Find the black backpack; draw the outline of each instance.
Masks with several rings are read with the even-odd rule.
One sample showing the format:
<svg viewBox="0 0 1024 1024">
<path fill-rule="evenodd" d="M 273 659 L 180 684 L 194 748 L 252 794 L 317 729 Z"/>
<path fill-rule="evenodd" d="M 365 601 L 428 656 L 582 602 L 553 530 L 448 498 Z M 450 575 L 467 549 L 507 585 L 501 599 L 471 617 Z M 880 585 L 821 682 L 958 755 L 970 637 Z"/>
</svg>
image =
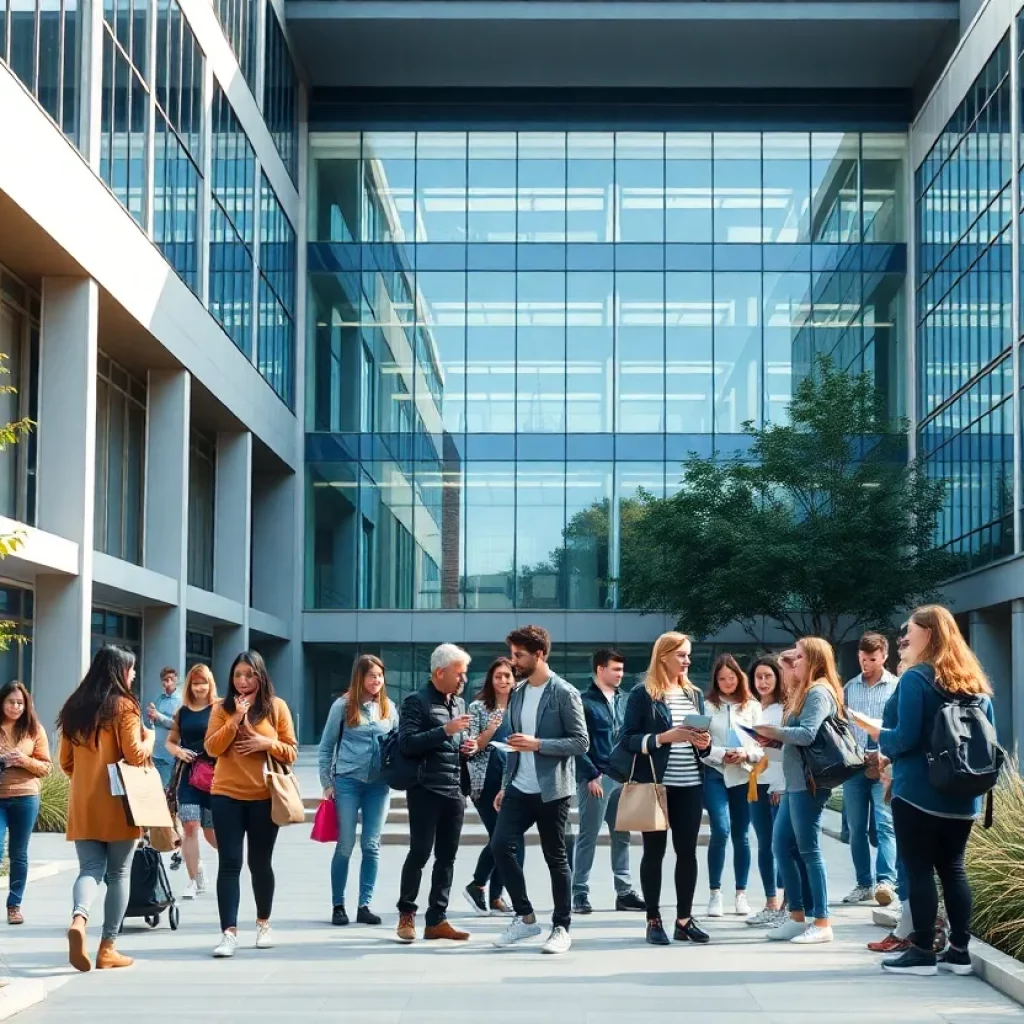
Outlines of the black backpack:
<svg viewBox="0 0 1024 1024">
<path fill-rule="evenodd" d="M 990 827 L 992 818 L 992 791 L 996 784 L 1006 758 L 1005 752 L 998 743 L 995 730 L 985 712 L 983 703 L 978 695 L 955 695 L 943 689 L 934 679 L 929 682 L 943 702 L 934 719 L 930 736 L 925 752 L 929 781 L 938 792 L 952 796 L 975 797 L 989 795 L 984 827 Z"/>
<path fill-rule="evenodd" d="M 399 728 L 395 728 L 383 736 L 380 742 L 380 769 L 379 776 L 392 790 L 405 791 L 420 783 L 424 761 L 424 757 L 410 758 L 401 751 L 399 733 Z M 429 703 L 423 700 L 427 715 L 431 713 Z"/>
</svg>

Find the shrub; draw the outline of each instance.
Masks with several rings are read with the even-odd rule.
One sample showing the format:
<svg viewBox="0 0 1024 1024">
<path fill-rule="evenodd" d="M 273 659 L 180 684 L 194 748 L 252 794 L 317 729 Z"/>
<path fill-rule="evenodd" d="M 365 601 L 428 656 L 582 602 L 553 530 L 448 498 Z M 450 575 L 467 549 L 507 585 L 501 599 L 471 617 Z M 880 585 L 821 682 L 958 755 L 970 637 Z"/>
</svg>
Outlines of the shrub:
<svg viewBox="0 0 1024 1024">
<path fill-rule="evenodd" d="M 842 787 L 840 786 L 832 791 L 826 804 L 826 807 L 834 811 L 839 812 L 843 811 L 843 794 Z"/>
<path fill-rule="evenodd" d="M 67 825 L 70 779 L 56 766 L 42 781 L 40 808 L 35 828 L 36 832 L 53 833 L 64 832 Z"/>
<path fill-rule="evenodd" d="M 1024 960 L 1024 783 L 1015 761 L 1009 763 L 995 791 L 993 827 L 987 830 L 978 825 L 974 827 L 967 852 L 967 868 L 974 899 L 972 929 L 980 938 L 1013 957 Z"/>
</svg>

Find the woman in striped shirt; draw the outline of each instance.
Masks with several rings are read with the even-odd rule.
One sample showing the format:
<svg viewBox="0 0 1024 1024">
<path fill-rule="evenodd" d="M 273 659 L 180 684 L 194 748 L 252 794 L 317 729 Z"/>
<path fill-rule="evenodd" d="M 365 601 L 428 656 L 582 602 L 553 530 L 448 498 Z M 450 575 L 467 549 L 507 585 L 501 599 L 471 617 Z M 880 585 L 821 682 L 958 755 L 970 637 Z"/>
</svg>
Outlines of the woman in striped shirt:
<svg viewBox="0 0 1024 1024">
<path fill-rule="evenodd" d="M 686 635 L 670 631 L 656 640 L 644 685 L 633 689 L 627 702 L 621 736 L 624 747 L 635 755 L 634 782 L 661 782 L 666 786 L 668 818 L 675 854 L 676 921 L 673 934 L 676 941 L 706 943 L 710 938 L 692 917 L 692 903 L 697 880 L 697 841 L 703 813 L 702 765 L 700 759 L 710 750 L 710 734 L 685 727 L 685 717 L 704 713 L 704 695 L 688 681 L 692 644 Z M 659 904 L 662 882 L 662 864 L 667 850 L 667 832 L 644 832 L 640 877 L 647 915 L 647 942 L 666 946 L 670 941 L 662 924 Z"/>
</svg>

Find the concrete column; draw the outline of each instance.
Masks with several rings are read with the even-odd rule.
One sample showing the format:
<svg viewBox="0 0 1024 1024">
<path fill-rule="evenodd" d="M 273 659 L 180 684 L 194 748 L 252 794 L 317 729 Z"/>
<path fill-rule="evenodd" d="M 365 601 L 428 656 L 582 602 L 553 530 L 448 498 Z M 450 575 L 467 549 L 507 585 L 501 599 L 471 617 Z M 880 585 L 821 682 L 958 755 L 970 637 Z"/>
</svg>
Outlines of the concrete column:
<svg viewBox="0 0 1024 1024">
<path fill-rule="evenodd" d="M 969 642 L 975 654 L 979 659 L 993 687 L 996 718 L 1000 742 L 1010 750 L 1013 745 L 1013 708 L 1015 704 L 1011 660 L 1011 624 L 1008 606 L 998 607 L 971 612 L 969 616 Z"/>
<path fill-rule="evenodd" d="M 1012 738 L 1007 744 L 1007 749 L 1016 750 L 1024 743 L 1024 600 L 1016 599 L 1012 602 L 1011 622 L 1012 682 L 1012 705 L 1008 712 L 1012 722 Z"/>
<path fill-rule="evenodd" d="M 250 555 L 252 528 L 252 435 L 245 431 L 218 433 L 217 450 L 214 543 L 214 592 L 241 604 L 243 621 L 241 625 L 214 630 L 214 670 L 222 693 L 226 691 L 228 668 L 236 655 L 249 646 Z"/>
<path fill-rule="evenodd" d="M 83 676 L 90 660 L 95 479 L 97 339 L 98 335 L 98 288 L 94 280 L 74 278 L 47 278 L 43 279 L 40 345 L 37 505 L 37 525 L 41 529 L 74 541 L 79 548 L 77 577 L 41 574 L 36 578 L 35 597 L 33 692 L 40 719 L 51 731 L 61 705 Z"/>
<path fill-rule="evenodd" d="M 190 407 L 191 377 L 186 370 L 150 371 L 148 382 L 144 563 L 147 568 L 173 578 L 177 584 L 177 606 L 145 608 L 143 638 L 144 664 L 140 688 L 144 703 L 155 698 L 161 692 L 158 673 L 165 666 L 174 667 L 180 675 L 184 673 L 186 612 Z"/>
</svg>

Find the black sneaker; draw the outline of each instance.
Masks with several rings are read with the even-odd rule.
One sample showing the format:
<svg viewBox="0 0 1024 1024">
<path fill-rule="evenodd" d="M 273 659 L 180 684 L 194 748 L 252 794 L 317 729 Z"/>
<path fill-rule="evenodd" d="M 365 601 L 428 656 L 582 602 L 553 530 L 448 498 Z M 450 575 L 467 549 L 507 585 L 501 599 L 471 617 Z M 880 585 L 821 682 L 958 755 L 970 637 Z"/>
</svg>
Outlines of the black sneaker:
<svg viewBox="0 0 1024 1024">
<path fill-rule="evenodd" d="M 661 919 L 651 919 L 647 921 L 646 936 L 646 941 L 648 944 L 664 946 L 671 944 L 667 934 L 664 929 Z"/>
<path fill-rule="evenodd" d="M 588 896 L 576 896 L 573 901 L 573 913 L 581 915 L 589 915 L 593 913 L 593 908 L 590 903 Z"/>
<path fill-rule="evenodd" d="M 490 916 L 490 909 L 487 903 L 484 887 L 472 882 L 462 890 L 467 901 L 478 916 Z"/>
<path fill-rule="evenodd" d="M 616 911 L 629 911 L 646 912 L 646 905 L 643 899 L 635 892 L 630 891 L 617 896 L 615 906 Z"/>
<path fill-rule="evenodd" d="M 182 864 L 182 855 L 178 852 L 174 852 L 171 857 L 170 866 L 170 870 L 178 870 Z"/>
<path fill-rule="evenodd" d="M 673 939 L 678 942 L 692 942 L 696 944 L 707 944 L 710 940 L 709 934 L 701 928 L 697 922 L 691 917 L 685 926 L 680 925 L 677 920 L 674 930 Z"/>
<path fill-rule="evenodd" d="M 937 974 L 936 957 L 935 952 L 923 950 L 915 946 L 912 947 L 897 957 L 882 962 L 882 968 L 885 972 L 920 976 L 932 976 Z"/>
<path fill-rule="evenodd" d="M 364 905 L 357 908 L 357 923 L 368 925 L 381 925 L 382 919 L 371 911 L 369 907 Z"/>
<path fill-rule="evenodd" d="M 937 966 L 939 971 L 962 975 L 969 975 L 973 973 L 972 962 L 968 951 L 951 947 L 937 957 Z"/>
<path fill-rule="evenodd" d="M 333 926 L 347 926 L 350 922 L 343 903 L 333 907 L 332 920 L 331 922 Z"/>
</svg>

